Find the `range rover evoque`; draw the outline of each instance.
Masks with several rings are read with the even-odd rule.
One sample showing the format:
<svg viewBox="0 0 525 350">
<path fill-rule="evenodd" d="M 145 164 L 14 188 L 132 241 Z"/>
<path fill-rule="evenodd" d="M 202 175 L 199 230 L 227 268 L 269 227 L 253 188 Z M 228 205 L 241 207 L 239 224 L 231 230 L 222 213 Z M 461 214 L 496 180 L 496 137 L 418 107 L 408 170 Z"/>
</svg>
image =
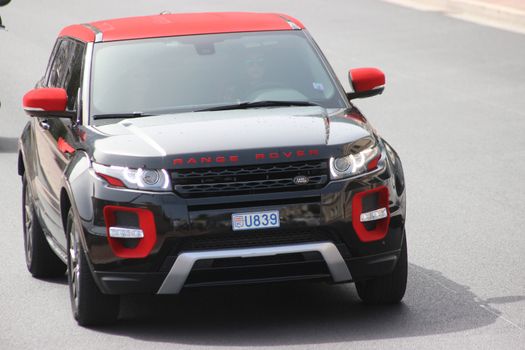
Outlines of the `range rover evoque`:
<svg viewBox="0 0 525 350">
<path fill-rule="evenodd" d="M 405 186 L 401 162 L 395 151 L 375 130 L 350 100 L 382 93 L 386 76 L 376 68 L 351 69 L 348 74 L 353 92 L 345 92 L 321 51 L 301 22 L 287 15 L 260 13 L 202 13 L 194 14 L 166 14 L 101 21 L 65 27 L 58 36 L 45 74 L 23 98 L 23 108 L 31 117 L 20 138 L 18 170 L 23 180 L 23 211 L 25 254 L 28 270 L 35 278 L 67 274 L 74 317 L 80 325 L 95 325 L 117 320 L 119 309 L 119 296 L 132 293 L 173 294 L 198 286 L 259 283 L 309 279 L 336 283 L 355 282 L 359 297 L 366 303 L 398 303 L 404 296 L 407 277 L 407 250 L 405 234 Z"/>
</svg>

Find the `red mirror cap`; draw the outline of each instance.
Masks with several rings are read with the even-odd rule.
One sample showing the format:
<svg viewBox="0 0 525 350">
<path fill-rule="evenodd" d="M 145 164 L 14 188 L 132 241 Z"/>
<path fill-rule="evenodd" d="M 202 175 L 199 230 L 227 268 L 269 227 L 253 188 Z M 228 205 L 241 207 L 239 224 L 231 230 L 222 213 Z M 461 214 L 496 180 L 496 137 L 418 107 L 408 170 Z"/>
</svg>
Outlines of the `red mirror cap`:
<svg viewBox="0 0 525 350">
<path fill-rule="evenodd" d="M 63 112 L 66 110 L 67 100 L 67 94 L 65 90 L 61 88 L 40 88 L 38 89 L 34 89 L 25 94 L 23 98 L 23 107 L 25 111 L 29 113 L 33 111 L 56 112 Z"/>
<path fill-rule="evenodd" d="M 349 70 L 349 79 L 352 86 L 355 92 L 360 92 L 369 91 L 381 87 L 385 86 L 385 77 L 384 73 L 380 70 L 376 68 L 358 68 Z"/>
</svg>

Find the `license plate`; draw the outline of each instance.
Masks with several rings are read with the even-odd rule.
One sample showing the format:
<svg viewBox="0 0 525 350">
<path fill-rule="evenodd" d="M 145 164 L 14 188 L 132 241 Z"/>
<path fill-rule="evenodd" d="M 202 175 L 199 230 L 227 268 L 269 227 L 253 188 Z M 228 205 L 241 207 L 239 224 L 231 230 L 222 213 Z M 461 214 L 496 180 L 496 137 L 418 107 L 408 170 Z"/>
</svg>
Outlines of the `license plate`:
<svg viewBox="0 0 525 350">
<path fill-rule="evenodd" d="M 279 227 L 280 225 L 279 217 L 279 213 L 278 209 L 273 211 L 266 211 L 258 212 L 242 213 L 232 214 L 232 227 L 234 231 L 239 230 L 249 230 L 270 228 Z"/>
</svg>

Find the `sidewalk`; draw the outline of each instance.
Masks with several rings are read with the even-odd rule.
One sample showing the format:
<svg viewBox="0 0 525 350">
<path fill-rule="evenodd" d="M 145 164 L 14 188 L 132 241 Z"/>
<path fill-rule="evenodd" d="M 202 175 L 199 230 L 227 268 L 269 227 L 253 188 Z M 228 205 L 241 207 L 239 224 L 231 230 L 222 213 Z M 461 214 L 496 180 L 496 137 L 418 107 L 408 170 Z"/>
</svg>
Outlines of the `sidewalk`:
<svg viewBox="0 0 525 350">
<path fill-rule="evenodd" d="M 431 10 L 443 12 L 451 16 L 479 23 L 504 29 L 521 33 L 525 33 L 525 0 L 385 0 L 385 1 L 397 4 L 424 10 Z"/>
</svg>

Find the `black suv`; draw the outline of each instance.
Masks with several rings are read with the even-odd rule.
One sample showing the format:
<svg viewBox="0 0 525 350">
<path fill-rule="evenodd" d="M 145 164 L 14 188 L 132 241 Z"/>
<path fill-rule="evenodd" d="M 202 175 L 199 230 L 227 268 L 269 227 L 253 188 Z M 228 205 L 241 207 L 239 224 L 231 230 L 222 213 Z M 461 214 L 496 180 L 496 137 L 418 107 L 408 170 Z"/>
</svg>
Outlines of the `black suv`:
<svg viewBox="0 0 525 350">
<path fill-rule="evenodd" d="M 116 320 L 119 310 L 119 295 L 134 293 L 175 294 L 189 287 L 315 279 L 336 283 L 355 282 L 359 296 L 367 303 L 397 303 L 404 297 L 407 275 L 407 253 L 405 233 L 405 186 L 400 159 L 349 100 L 381 93 L 386 80 L 382 72 L 373 68 L 351 69 L 349 75 L 353 92 L 345 93 L 330 66 L 301 22 L 283 14 L 232 13 L 166 14 L 162 15 L 119 19 L 64 27 L 55 45 L 44 77 L 24 97 L 23 106 L 31 118 L 20 137 L 19 172 L 23 180 L 23 217 L 27 267 L 34 277 L 58 276 L 67 272 L 74 316 L 80 325 L 93 325 Z"/>
</svg>

